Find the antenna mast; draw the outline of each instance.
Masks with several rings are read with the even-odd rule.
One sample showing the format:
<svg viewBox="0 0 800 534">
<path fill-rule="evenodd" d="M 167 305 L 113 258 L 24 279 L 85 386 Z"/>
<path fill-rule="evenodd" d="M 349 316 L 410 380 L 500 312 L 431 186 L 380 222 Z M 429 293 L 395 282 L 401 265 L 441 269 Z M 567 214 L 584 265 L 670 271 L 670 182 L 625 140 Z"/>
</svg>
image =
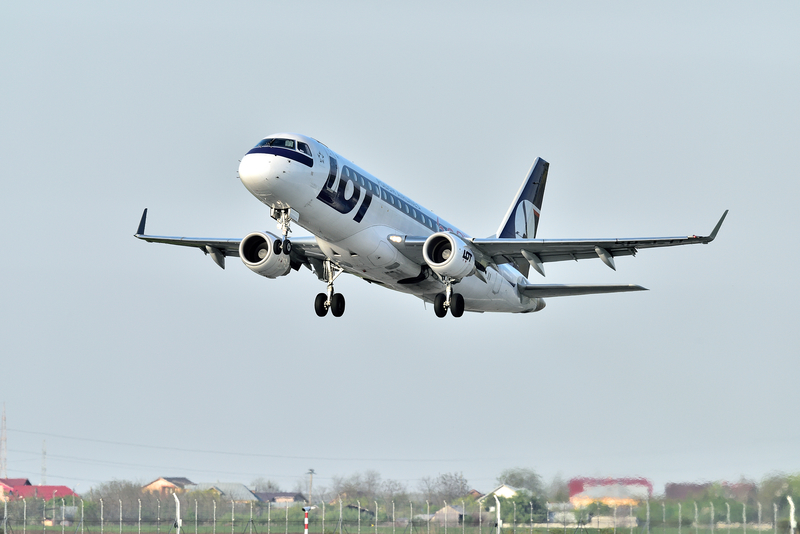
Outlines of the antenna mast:
<svg viewBox="0 0 800 534">
<path fill-rule="evenodd" d="M 46 440 L 43 440 L 42 456 L 42 460 L 41 479 L 40 485 L 46 485 Z"/>
</svg>

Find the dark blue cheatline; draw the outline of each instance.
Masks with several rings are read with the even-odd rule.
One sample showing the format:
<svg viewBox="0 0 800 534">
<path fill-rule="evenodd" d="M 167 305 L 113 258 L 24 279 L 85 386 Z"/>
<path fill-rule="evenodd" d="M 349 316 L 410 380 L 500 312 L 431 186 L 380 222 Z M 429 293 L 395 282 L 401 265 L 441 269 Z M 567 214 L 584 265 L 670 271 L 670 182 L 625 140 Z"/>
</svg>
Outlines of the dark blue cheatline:
<svg viewBox="0 0 800 534">
<path fill-rule="evenodd" d="M 271 154 L 280 156 L 297 161 L 309 167 L 313 167 L 313 158 L 299 152 L 287 148 L 265 146 L 261 147 L 256 147 L 250 150 L 247 154 L 259 153 L 266 154 Z"/>
</svg>

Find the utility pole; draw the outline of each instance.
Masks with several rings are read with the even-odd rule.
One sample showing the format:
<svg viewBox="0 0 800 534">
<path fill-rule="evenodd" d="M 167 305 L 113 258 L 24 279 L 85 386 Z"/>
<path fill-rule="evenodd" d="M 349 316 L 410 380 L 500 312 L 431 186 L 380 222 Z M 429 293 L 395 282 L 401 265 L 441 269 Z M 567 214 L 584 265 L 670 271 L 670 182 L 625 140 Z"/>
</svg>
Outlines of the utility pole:
<svg viewBox="0 0 800 534">
<path fill-rule="evenodd" d="M 42 454 L 41 480 L 40 485 L 46 485 L 46 441 L 43 439 Z"/>
<path fill-rule="evenodd" d="M 313 469 L 309 469 L 307 473 L 307 475 L 308 473 L 310 478 L 309 485 L 309 493 L 308 500 L 310 506 L 312 504 L 312 500 L 313 478 L 313 474 L 315 474 L 315 470 Z"/>
</svg>

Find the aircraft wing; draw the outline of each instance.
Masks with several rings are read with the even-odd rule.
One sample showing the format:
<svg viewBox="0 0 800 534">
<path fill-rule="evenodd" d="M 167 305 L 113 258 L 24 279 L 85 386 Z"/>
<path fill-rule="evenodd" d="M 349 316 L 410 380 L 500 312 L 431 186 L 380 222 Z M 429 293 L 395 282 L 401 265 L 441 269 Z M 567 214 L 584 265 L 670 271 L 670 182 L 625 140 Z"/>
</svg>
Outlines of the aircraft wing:
<svg viewBox="0 0 800 534">
<path fill-rule="evenodd" d="M 635 255 L 639 249 L 675 246 L 701 243 L 706 244 L 714 240 L 728 212 L 726 210 L 709 236 L 685 236 L 646 238 L 567 239 L 563 240 L 539 239 L 473 238 L 469 240 L 484 257 L 490 257 L 496 264 L 512 262 L 522 266 L 529 264 L 544 275 L 543 263 L 598 258 L 615 270 L 614 257 Z"/>
<path fill-rule="evenodd" d="M 222 268 L 226 268 L 224 257 L 231 256 L 239 257 L 239 245 L 242 239 L 229 239 L 149 235 L 145 234 L 145 229 L 147 213 L 146 207 L 134 237 L 149 242 L 198 248 L 206 255 L 210 254 L 214 262 Z M 297 268 L 300 264 L 304 264 L 310 268 L 316 262 L 313 260 L 320 260 L 325 258 L 317 243 L 315 237 L 309 237 L 291 238 L 292 247 L 291 258 L 293 267 Z"/>
<path fill-rule="evenodd" d="M 567 239 L 562 240 L 548 239 L 482 238 L 468 238 L 473 247 L 477 262 L 485 267 L 491 264 L 514 263 L 526 277 L 529 265 L 544 276 L 544 263 L 562 261 L 598 258 L 615 271 L 614 257 L 635 255 L 639 249 L 675 246 L 701 243 L 706 244 L 714 240 L 729 210 L 726 210 L 712 231 L 708 236 L 687 236 L 640 238 Z M 426 238 L 422 236 L 395 236 L 389 236 L 390 242 L 411 260 L 420 263 L 424 263 L 422 251 Z M 550 291 L 559 291 L 559 295 L 578 294 L 576 287 L 585 288 L 589 286 L 564 286 L 557 290 L 552 286 L 541 286 L 548 287 Z M 606 292 L 633 291 L 641 289 L 620 289 L 640 286 L 602 286 L 608 289 L 612 287 L 617 289 L 604 291 L 589 291 L 589 293 Z"/>
</svg>

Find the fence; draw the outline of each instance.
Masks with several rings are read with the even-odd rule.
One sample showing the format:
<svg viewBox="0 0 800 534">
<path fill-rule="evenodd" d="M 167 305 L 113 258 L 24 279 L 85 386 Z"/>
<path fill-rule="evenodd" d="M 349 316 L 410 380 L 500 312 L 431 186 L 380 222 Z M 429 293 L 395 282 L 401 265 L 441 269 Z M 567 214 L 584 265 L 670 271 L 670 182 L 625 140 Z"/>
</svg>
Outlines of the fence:
<svg viewBox="0 0 800 534">
<path fill-rule="evenodd" d="M 590 515 L 588 510 L 575 509 L 571 515 L 535 514 L 531 502 L 530 513 L 517 515 L 517 503 L 507 504 L 502 517 L 509 517 L 497 527 L 497 513 L 475 502 L 443 503 L 436 514 L 431 514 L 431 502 L 421 506 L 412 502 L 398 503 L 373 501 L 369 507 L 359 501 L 343 504 L 341 500 L 313 507 L 309 514 L 309 534 L 449 534 L 509 534 L 571 534 L 589 530 L 602 534 L 721 534 L 781 534 L 797 534 L 793 501 L 787 509 L 773 502 L 770 509 L 738 503 L 725 503 L 725 521 L 717 520 L 722 512 L 711 503 L 693 503 L 695 507 L 684 512 L 681 503 L 677 503 L 677 517 L 668 517 L 666 503 L 655 503 L 652 515 L 650 502 L 618 512 L 606 515 Z M 299 534 L 305 530 L 301 505 L 281 506 L 271 503 L 246 503 L 216 500 L 190 499 L 180 498 L 180 509 L 175 501 L 156 500 L 156 506 L 143 509 L 141 498 L 134 503 L 108 499 L 89 501 L 65 499 L 21 499 L 3 503 L 2 534 L 170 534 L 180 528 L 184 534 Z M 693 512 L 693 519 L 686 520 L 684 514 Z"/>
</svg>

